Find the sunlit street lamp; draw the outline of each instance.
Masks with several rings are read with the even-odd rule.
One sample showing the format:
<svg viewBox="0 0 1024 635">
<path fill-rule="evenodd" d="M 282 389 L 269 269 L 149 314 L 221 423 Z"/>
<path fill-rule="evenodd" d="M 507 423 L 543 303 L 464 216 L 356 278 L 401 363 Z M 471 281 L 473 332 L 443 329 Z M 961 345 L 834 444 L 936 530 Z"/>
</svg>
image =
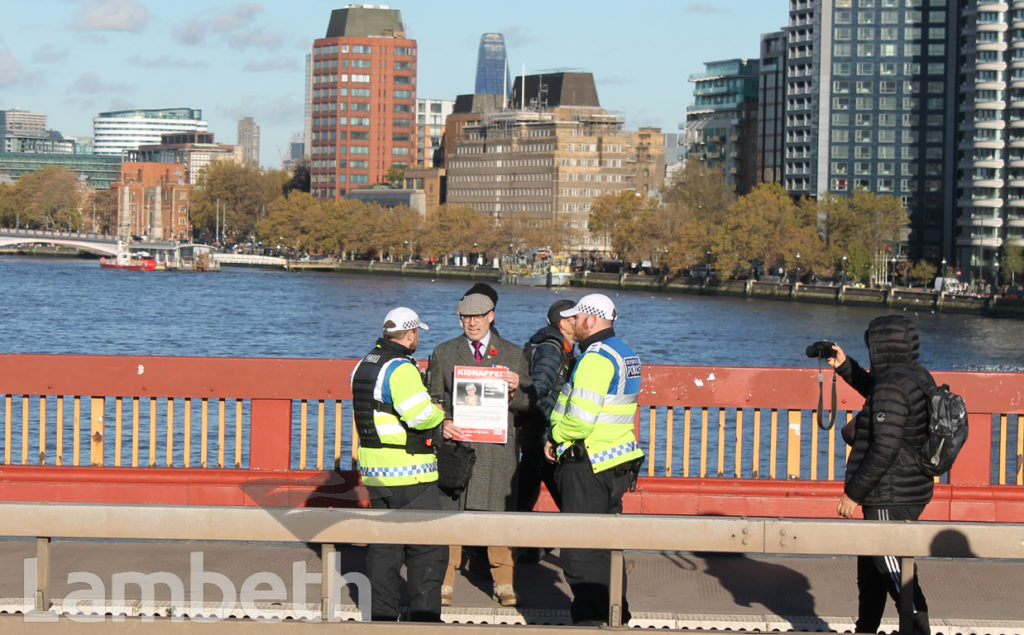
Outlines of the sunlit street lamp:
<svg viewBox="0 0 1024 635">
<path fill-rule="evenodd" d="M 800 279 L 800 262 L 801 256 L 798 251 L 795 256 L 796 264 L 796 270 L 794 284 L 799 283 Z"/>
<path fill-rule="evenodd" d="M 844 255 L 842 258 L 842 277 L 841 284 L 844 285 L 846 284 L 847 269 L 847 265 L 848 257 Z"/>
</svg>

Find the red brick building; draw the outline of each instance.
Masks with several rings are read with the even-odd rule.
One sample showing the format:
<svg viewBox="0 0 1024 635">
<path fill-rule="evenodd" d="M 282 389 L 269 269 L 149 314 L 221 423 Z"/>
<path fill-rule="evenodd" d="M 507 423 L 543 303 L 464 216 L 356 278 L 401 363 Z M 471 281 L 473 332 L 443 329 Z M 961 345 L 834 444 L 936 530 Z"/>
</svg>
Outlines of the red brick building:
<svg viewBox="0 0 1024 635">
<path fill-rule="evenodd" d="M 417 50 L 415 40 L 405 38 L 400 12 L 382 7 L 352 6 L 333 11 L 325 37 L 314 41 L 311 59 L 310 107 L 312 126 L 310 165 L 312 195 L 322 199 L 338 199 L 348 191 L 381 182 L 392 166 L 403 168 L 414 165 L 416 142 L 416 76 Z"/>
<path fill-rule="evenodd" d="M 189 218 L 189 185 L 184 165 L 169 163 L 135 163 L 127 162 L 122 164 L 121 180 L 111 184 L 111 195 L 116 205 L 118 222 L 117 235 L 124 239 L 134 236 L 146 237 L 151 240 L 190 240 L 192 227 Z"/>
</svg>

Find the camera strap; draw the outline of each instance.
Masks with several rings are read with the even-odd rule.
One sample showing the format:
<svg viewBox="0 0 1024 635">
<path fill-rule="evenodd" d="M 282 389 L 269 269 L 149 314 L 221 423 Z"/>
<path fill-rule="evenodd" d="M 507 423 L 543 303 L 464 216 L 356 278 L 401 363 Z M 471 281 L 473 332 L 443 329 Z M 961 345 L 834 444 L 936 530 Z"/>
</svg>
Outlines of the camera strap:
<svg viewBox="0 0 1024 635">
<path fill-rule="evenodd" d="M 824 430 L 830 430 L 834 425 L 836 417 L 837 401 L 836 373 L 833 368 L 831 392 L 831 410 L 829 414 L 829 419 L 826 425 L 823 414 L 823 386 L 824 382 L 823 375 L 822 361 L 819 357 L 818 364 L 818 372 L 819 394 L 817 409 L 817 419 L 819 427 Z"/>
</svg>

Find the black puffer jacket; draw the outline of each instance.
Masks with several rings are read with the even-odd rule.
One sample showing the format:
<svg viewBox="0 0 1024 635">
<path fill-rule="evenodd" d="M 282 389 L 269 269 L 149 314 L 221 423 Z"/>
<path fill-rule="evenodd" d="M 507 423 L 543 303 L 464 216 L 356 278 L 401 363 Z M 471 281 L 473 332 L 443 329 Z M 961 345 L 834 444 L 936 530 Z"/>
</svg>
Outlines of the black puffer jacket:
<svg viewBox="0 0 1024 635">
<path fill-rule="evenodd" d="M 549 325 L 539 329 L 527 342 L 533 349 L 530 372 L 533 383 L 535 400 L 531 403 L 536 407 L 535 414 L 543 421 L 545 427 L 557 400 L 558 395 L 569 376 L 575 363 L 575 359 L 571 350 L 567 353 L 564 348 L 565 339 L 557 327 Z"/>
<path fill-rule="evenodd" d="M 916 463 L 916 452 L 925 442 L 929 416 L 926 396 L 909 373 L 925 378 L 924 385 L 934 385 L 934 381 L 926 369 L 918 363 L 919 342 L 916 326 L 907 318 L 898 314 L 876 318 L 870 322 L 865 337 L 870 357 L 870 373 L 850 357 L 836 370 L 843 379 L 866 398 L 863 408 L 854 418 L 852 439 L 848 428 L 843 435 L 852 447 L 847 463 L 845 492 L 853 501 L 866 506 L 913 506 L 926 504 L 932 497 L 933 479 L 921 472 Z"/>
</svg>

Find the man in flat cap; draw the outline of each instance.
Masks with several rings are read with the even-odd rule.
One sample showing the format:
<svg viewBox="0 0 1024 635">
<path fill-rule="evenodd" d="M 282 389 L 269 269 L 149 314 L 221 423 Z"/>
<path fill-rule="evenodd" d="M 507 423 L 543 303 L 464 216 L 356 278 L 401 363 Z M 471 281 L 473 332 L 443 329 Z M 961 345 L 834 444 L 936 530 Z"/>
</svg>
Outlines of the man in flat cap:
<svg viewBox="0 0 1024 635">
<path fill-rule="evenodd" d="M 529 404 L 526 390 L 530 382 L 529 373 L 522 347 L 499 337 L 491 327 L 494 321 L 494 300 L 477 285 L 458 302 L 456 310 L 464 333 L 437 346 L 430 357 L 429 370 L 430 396 L 447 414 L 442 426 L 445 439 L 459 439 L 462 433 L 452 422 L 454 372 L 455 366 L 504 367 L 503 379 L 508 383 L 509 411 L 506 419 L 507 439 L 505 443 L 471 443 L 477 458 L 466 489 L 457 492 L 441 489 L 442 508 L 452 510 L 515 511 L 517 498 L 515 476 L 517 464 L 517 447 L 513 413 L 526 411 Z M 514 565 L 512 551 L 508 546 L 490 546 L 487 550 L 493 584 L 493 598 L 503 606 L 517 606 L 513 579 Z M 446 574 L 442 588 L 442 603 L 450 606 L 456 570 L 461 562 L 462 546 L 452 546 Z"/>
</svg>

